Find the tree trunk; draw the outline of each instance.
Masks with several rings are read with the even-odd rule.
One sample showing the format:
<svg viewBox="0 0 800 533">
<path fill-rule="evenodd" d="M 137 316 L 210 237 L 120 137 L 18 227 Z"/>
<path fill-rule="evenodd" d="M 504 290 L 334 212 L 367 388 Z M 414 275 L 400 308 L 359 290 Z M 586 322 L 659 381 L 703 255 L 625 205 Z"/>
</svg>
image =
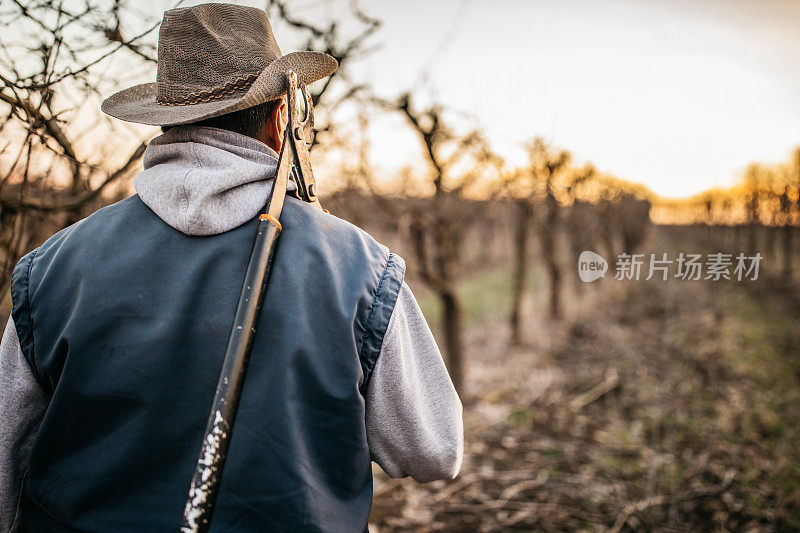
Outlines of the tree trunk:
<svg viewBox="0 0 800 533">
<path fill-rule="evenodd" d="M 763 225 L 763 236 L 762 240 L 764 249 L 764 255 L 767 255 L 770 261 L 777 262 L 777 241 L 776 237 L 777 229 L 772 226 Z"/>
<path fill-rule="evenodd" d="M 561 274 L 557 256 L 555 241 L 558 222 L 558 205 L 556 200 L 549 194 L 546 201 L 547 209 L 547 213 L 542 235 L 542 246 L 550 282 L 550 289 L 549 310 L 551 318 L 559 318 L 561 315 Z"/>
<path fill-rule="evenodd" d="M 783 258 L 783 273 L 786 278 L 791 278 L 792 274 L 792 236 L 793 228 L 787 223 L 782 227 L 783 247 L 782 260 Z"/>
<path fill-rule="evenodd" d="M 758 224 L 754 222 L 749 223 L 748 248 L 748 253 L 752 255 L 756 253 L 757 244 L 757 240 Z"/>
<path fill-rule="evenodd" d="M 445 346 L 447 367 L 454 385 L 460 396 L 464 393 L 464 371 L 462 330 L 461 326 L 462 316 L 461 304 L 455 292 L 451 291 L 444 291 L 439 294 L 442 305 L 442 319 L 445 341 Z"/>
<path fill-rule="evenodd" d="M 454 282 L 455 270 L 461 256 L 461 242 L 463 235 L 459 230 L 458 222 L 452 216 L 411 225 L 412 243 L 415 251 L 422 280 L 435 291 L 442 305 L 441 314 L 443 335 L 444 335 L 443 354 L 448 371 L 459 395 L 463 395 L 465 387 L 464 350 L 462 335 L 462 310 Z M 440 194 L 434 198 L 434 211 L 442 218 L 453 212 L 448 209 L 447 198 Z M 425 220 L 418 215 L 417 220 Z"/>
<path fill-rule="evenodd" d="M 517 214 L 514 241 L 514 270 L 512 302 L 512 307 L 510 315 L 511 343 L 516 345 L 522 342 L 521 324 L 522 318 L 522 307 L 526 285 L 528 246 L 530 227 L 533 212 L 532 207 L 527 201 L 522 200 L 517 203 Z"/>
<path fill-rule="evenodd" d="M 734 231 L 734 247 L 736 252 L 744 252 L 744 226 L 741 224 L 736 224 Z"/>
<path fill-rule="evenodd" d="M 613 264 L 616 256 L 614 243 L 613 238 L 609 229 L 605 229 L 602 238 L 608 260 Z"/>
<path fill-rule="evenodd" d="M 549 304 L 550 316 L 553 318 L 561 318 L 561 300 L 560 296 L 561 290 L 561 274 L 559 266 L 554 261 L 550 261 L 548 268 L 550 276 L 550 300 Z"/>
<path fill-rule="evenodd" d="M 482 220 L 483 224 L 477 230 L 481 235 L 484 245 L 480 247 L 479 254 L 478 263 L 481 267 L 495 264 L 494 258 L 495 256 L 495 247 L 492 245 L 496 239 L 498 231 L 495 220 L 491 218 L 486 218 Z"/>
</svg>

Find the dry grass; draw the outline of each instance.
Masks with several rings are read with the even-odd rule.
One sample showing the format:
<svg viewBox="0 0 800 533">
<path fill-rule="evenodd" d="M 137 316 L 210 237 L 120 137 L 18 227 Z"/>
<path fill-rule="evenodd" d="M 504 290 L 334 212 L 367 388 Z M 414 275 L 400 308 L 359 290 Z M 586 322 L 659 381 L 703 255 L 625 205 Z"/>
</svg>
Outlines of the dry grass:
<svg viewBox="0 0 800 533">
<path fill-rule="evenodd" d="M 500 531 L 504 530 L 587 531 L 788 531 L 800 529 L 800 456 L 798 449 L 800 401 L 800 343 L 793 287 L 777 289 L 771 283 L 651 282 L 620 282 L 606 280 L 569 297 L 568 320 L 550 323 L 534 312 L 527 323 L 528 346 L 508 348 L 504 317 L 495 313 L 473 322 L 469 334 L 470 397 L 466 398 L 467 453 L 461 476 L 454 481 L 421 485 L 409 480 L 390 480 L 378 472 L 371 525 L 378 531 Z M 673 245 L 663 232 L 649 242 L 656 252 Z"/>
</svg>

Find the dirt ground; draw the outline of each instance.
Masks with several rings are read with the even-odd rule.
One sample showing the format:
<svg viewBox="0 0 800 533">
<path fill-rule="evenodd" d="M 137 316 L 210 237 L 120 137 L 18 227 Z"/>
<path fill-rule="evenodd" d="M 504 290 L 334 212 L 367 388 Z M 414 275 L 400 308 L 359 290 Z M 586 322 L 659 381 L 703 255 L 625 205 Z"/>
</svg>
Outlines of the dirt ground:
<svg viewBox="0 0 800 533">
<path fill-rule="evenodd" d="M 798 287 L 780 282 L 765 263 L 759 281 L 616 281 L 610 277 L 578 288 L 575 269 L 566 272 L 571 283 L 565 320 L 548 320 L 539 301 L 543 293 L 533 282 L 523 346 L 510 347 L 502 306 L 478 305 L 468 328 L 468 392 L 465 398 L 466 452 L 462 472 L 456 480 L 422 485 L 408 479 L 392 480 L 376 469 L 371 531 L 793 531 L 800 529 L 800 340 Z M 491 274 L 468 281 L 469 305 L 491 298 L 498 281 Z M 664 229 L 655 231 L 645 252 L 674 251 L 690 244 Z"/>
</svg>

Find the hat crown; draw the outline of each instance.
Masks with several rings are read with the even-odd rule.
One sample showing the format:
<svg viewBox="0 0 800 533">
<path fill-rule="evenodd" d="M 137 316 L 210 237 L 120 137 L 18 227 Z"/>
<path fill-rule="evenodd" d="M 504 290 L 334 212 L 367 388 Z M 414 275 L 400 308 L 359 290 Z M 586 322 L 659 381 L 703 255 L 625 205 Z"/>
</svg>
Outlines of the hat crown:
<svg viewBox="0 0 800 533">
<path fill-rule="evenodd" d="M 157 76 L 156 81 L 157 101 L 163 105 L 183 105 L 203 102 L 209 99 L 236 95 L 248 89 L 263 70 L 282 55 L 265 12 L 257 8 L 227 4 L 204 4 L 196 6 L 175 9 L 165 12 L 159 34 Z"/>
</svg>

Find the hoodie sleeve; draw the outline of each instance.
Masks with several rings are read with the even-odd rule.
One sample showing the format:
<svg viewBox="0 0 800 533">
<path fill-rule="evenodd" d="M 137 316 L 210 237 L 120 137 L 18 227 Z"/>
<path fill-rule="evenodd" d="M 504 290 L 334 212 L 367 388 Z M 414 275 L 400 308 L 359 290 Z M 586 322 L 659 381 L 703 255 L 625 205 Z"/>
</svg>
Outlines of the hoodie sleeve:
<svg viewBox="0 0 800 533">
<path fill-rule="evenodd" d="M 49 397 L 35 377 L 21 349 L 13 319 L 9 318 L 0 346 L 0 427 L 0 532 L 10 531 L 16 522 L 18 504 L 29 453 L 31 446 L 49 402 Z"/>
<path fill-rule="evenodd" d="M 463 436 L 462 405 L 454 388 L 435 340 L 409 287 L 403 282 L 385 334 L 380 353 L 366 389 L 366 426 L 368 443 L 373 460 L 390 476 L 395 478 L 410 476 L 421 482 L 454 478 L 459 472 L 463 456 Z"/>
</svg>

